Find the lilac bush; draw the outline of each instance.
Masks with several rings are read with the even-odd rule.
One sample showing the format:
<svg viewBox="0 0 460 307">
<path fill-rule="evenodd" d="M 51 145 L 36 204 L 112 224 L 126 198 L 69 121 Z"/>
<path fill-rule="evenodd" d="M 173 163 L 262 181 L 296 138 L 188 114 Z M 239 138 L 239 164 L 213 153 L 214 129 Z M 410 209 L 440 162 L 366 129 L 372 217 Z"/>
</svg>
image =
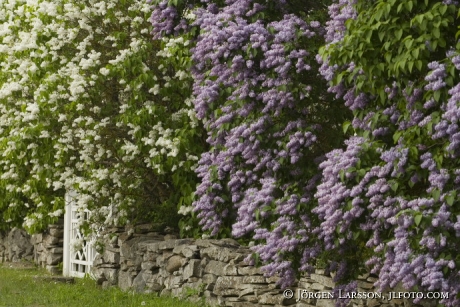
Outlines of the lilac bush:
<svg viewBox="0 0 460 307">
<path fill-rule="evenodd" d="M 457 3 L 434 1 L 405 2 L 401 1 L 349 2 L 341 1 L 330 10 L 333 21 L 328 23 L 328 43 L 321 51 L 322 74 L 330 83 L 329 90 L 345 100 L 345 104 L 353 111 L 354 119 L 344 124 L 344 129 L 351 129 L 355 135 L 346 142 L 347 147 L 344 151 L 328 153 L 327 160 L 320 165 L 323 175 L 317 191 L 318 207 L 313 210 L 322 219 L 315 231 L 325 242 L 330 253 L 341 255 L 348 269 L 348 279 L 353 280 L 353 262 L 347 253 L 350 245 L 362 247 L 358 250 L 358 261 L 379 277 L 376 284 L 381 290 L 393 288 L 400 284 L 407 289 L 448 292 L 450 297 L 440 301 L 447 306 L 458 306 L 459 282 L 459 213 L 457 197 L 459 184 L 457 104 L 459 100 L 458 47 L 456 39 Z M 351 18 L 344 24 L 343 17 Z"/>
<path fill-rule="evenodd" d="M 329 20 L 314 20 L 325 10 L 299 1 L 279 1 L 230 0 L 226 1 L 153 1 L 154 37 L 179 37 L 188 33 L 194 37 L 191 45 L 194 104 L 197 115 L 207 128 L 210 150 L 202 155 L 196 170 L 201 180 L 196 192 L 194 206 L 204 230 L 215 236 L 230 236 L 256 241 L 253 249 L 268 275 L 280 274 L 282 287 L 292 283 L 297 273 L 310 270 L 313 265 L 324 265 L 328 272 L 334 272 L 341 289 L 355 289 L 357 276 L 367 270 L 379 277 L 376 283 L 383 291 L 401 284 L 408 289 L 450 292 L 449 297 L 440 302 L 450 306 L 458 305 L 459 225 L 457 199 L 460 172 L 457 161 L 459 153 L 458 108 L 460 59 L 456 34 L 458 4 L 453 1 L 376 1 L 344 0 L 334 1 L 328 8 Z M 318 74 L 329 84 L 324 85 Z"/>
<path fill-rule="evenodd" d="M 280 274 L 283 287 L 292 283 L 299 272 L 309 270 L 322 249 L 313 231 L 316 220 L 310 214 L 315 202 L 313 195 L 319 179 L 318 166 L 325 153 L 339 145 L 343 138 L 341 123 L 349 113 L 341 103 L 332 103 L 331 96 L 324 91 L 326 83 L 318 77 L 319 65 L 315 59 L 318 48 L 323 42 L 324 28 L 321 23 L 309 17 L 310 8 L 297 1 L 269 1 L 238 0 L 234 1 L 204 1 L 187 6 L 179 0 L 176 6 L 168 5 L 166 1 L 154 1 L 153 21 L 155 37 L 181 36 L 185 33 L 197 33 L 192 49 L 194 87 L 193 88 L 195 110 L 207 129 L 210 150 L 202 155 L 196 170 L 201 181 L 196 191 L 194 206 L 203 229 L 213 236 L 232 236 L 256 243 L 253 249 L 268 275 Z"/>
</svg>

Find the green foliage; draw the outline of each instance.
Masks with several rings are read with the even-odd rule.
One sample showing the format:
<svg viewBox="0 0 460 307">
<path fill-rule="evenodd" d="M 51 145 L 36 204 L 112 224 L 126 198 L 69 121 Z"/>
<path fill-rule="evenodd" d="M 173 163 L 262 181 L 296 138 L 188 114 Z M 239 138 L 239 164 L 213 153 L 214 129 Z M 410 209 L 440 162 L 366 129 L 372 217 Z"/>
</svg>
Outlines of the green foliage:
<svg viewBox="0 0 460 307">
<path fill-rule="evenodd" d="M 0 61 L 1 65 L 0 90 L 0 149 L 3 155 L 0 165 L 2 172 L 0 184 L 0 229 L 23 225 L 31 232 L 40 231 L 63 214 L 65 192 L 77 190 L 79 210 L 92 209 L 92 227 L 103 227 L 113 224 L 159 221 L 176 228 L 180 218 L 177 208 L 178 204 L 190 207 L 197 179 L 194 170 L 199 155 L 204 150 L 203 131 L 195 116 L 191 101 L 190 57 L 187 36 L 175 40 L 153 41 L 150 34 L 149 5 L 139 0 L 98 2 L 86 1 L 75 2 L 63 0 L 51 2 L 42 1 L 22 3 L 11 0 L 0 3 L 0 20 L 2 27 L 0 38 Z"/>
<path fill-rule="evenodd" d="M 368 101 L 354 108 L 354 120 L 343 125 L 345 133 L 353 127 L 355 135 L 364 139 L 354 167 L 340 172 L 340 181 L 350 190 L 359 186 L 362 192 L 343 199 L 345 203 L 362 196 L 363 202 L 360 207 L 366 209 L 361 217 L 354 219 L 349 230 L 354 239 L 348 239 L 358 246 L 370 246 L 375 233 L 379 234 L 378 242 L 386 248 L 374 247 L 353 260 L 353 255 L 348 255 L 349 263 L 359 261 L 362 265 L 374 255 L 374 264 L 390 263 L 389 251 L 393 250 L 403 235 L 395 236 L 395 229 L 400 229 L 397 221 L 411 221 L 406 230 L 412 255 L 399 262 L 407 261 L 408 265 L 418 255 L 439 260 L 452 260 L 458 252 L 457 236 L 452 228 L 448 229 L 436 225 L 438 216 L 449 216 L 449 222 L 455 223 L 460 210 L 456 206 L 458 190 L 454 173 L 458 168 L 458 151 L 449 149 L 454 141 L 451 132 L 441 136 L 434 135 L 443 129 L 439 124 L 443 121 L 453 130 L 456 126 L 456 121 L 447 115 L 448 102 L 457 91 L 453 89 L 460 81 L 459 74 L 453 59 L 460 51 L 458 42 L 459 12 L 457 5 L 445 5 L 441 1 L 423 0 L 417 1 L 380 0 L 376 1 L 357 1 L 353 8 L 357 11 L 356 19 L 347 20 L 343 39 L 323 47 L 320 54 L 331 66 L 337 65 L 331 84 L 351 93 L 365 96 Z M 376 218 L 377 214 L 368 208 L 377 204 L 397 212 L 392 220 L 392 215 Z M 373 194 L 367 191 L 380 179 L 389 188 Z M 381 156 L 391 151 L 395 154 L 405 153 L 388 165 Z M 387 166 L 399 170 L 383 175 L 372 174 L 372 169 L 381 170 Z M 381 227 L 363 231 L 361 225 L 371 220 Z M 411 206 L 428 201 L 431 207 L 407 208 L 412 200 Z M 442 237 L 453 241 L 449 246 L 438 245 Z M 433 157 L 433 165 L 429 170 L 425 163 L 428 156 Z M 447 173 L 445 181 L 440 185 L 436 178 Z M 452 271 L 446 267 L 444 276 L 447 281 Z M 342 239 L 346 237 L 343 231 L 337 230 L 337 237 Z M 435 245 L 429 246 L 423 240 L 433 239 Z M 433 246 L 437 246 L 443 253 L 436 252 Z M 437 80 L 430 79 L 435 73 Z M 387 280 L 378 282 L 386 285 Z M 448 213 L 443 211 L 446 204 Z M 457 258 L 455 265 L 460 263 Z"/>
<path fill-rule="evenodd" d="M 417 82 L 427 74 L 427 63 L 445 58 L 446 46 L 454 46 L 455 17 L 456 9 L 455 5 L 447 6 L 438 1 L 403 1 L 391 0 L 370 2 L 358 1 L 356 8 L 359 14 L 356 20 L 348 20 L 346 37 L 342 41 L 322 49 L 323 56 L 329 56 L 337 65 L 358 64 L 351 70 L 343 71 L 335 76 L 334 83 L 338 85 L 342 80 L 347 84 L 353 83 L 357 91 L 369 93 L 380 99 L 376 100 L 384 106 L 386 101 L 385 87 L 395 82 L 399 88 L 414 87 L 413 82 Z"/>
</svg>

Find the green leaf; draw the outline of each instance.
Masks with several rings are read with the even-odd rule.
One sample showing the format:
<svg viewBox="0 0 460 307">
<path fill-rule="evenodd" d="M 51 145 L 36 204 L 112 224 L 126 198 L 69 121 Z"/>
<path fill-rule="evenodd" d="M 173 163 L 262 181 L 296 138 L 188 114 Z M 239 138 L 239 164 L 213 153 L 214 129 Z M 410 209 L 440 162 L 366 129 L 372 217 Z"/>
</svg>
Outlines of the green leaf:
<svg viewBox="0 0 460 307">
<path fill-rule="evenodd" d="M 356 231 L 358 232 L 353 232 L 353 238 L 354 240 L 358 239 L 360 235 L 360 231 Z"/>
<path fill-rule="evenodd" d="M 419 226 L 420 223 L 423 217 L 422 214 L 417 214 L 414 218 L 415 225 L 418 226 Z"/>
<path fill-rule="evenodd" d="M 435 98 L 436 102 L 439 102 L 440 97 L 441 93 L 440 91 L 435 91 L 433 95 L 434 95 L 434 100 Z"/>
<path fill-rule="evenodd" d="M 440 197 L 440 190 L 438 189 L 434 189 L 431 194 L 432 194 L 433 197 L 435 201 L 438 201 Z"/>
<path fill-rule="evenodd" d="M 410 49 L 413 43 L 413 39 L 409 39 L 405 41 L 405 45 L 407 49 Z"/>
<path fill-rule="evenodd" d="M 413 3 L 412 1 L 408 1 L 407 3 L 406 1 L 406 8 L 409 12 L 412 11 L 413 7 Z"/>
<path fill-rule="evenodd" d="M 336 83 L 334 84 L 340 84 L 340 82 L 341 82 L 344 75 L 344 72 L 343 72 L 337 75 Z"/>
<path fill-rule="evenodd" d="M 343 123 L 343 130 L 344 134 L 346 134 L 348 130 L 349 126 L 350 128 L 351 122 L 349 121 L 347 121 Z"/>
<path fill-rule="evenodd" d="M 396 144 L 400 138 L 402 133 L 401 131 L 397 131 L 393 136 L 394 143 Z"/>
<path fill-rule="evenodd" d="M 450 206 L 452 206 L 454 202 L 455 197 L 452 195 L 450 195 L 446 197 L 446 203 Z"/>
<path fill-rule="evenodd" d="M 450 206 L 452 206 L 454 203 L 456 199 L 457 193 L 455 190 L 451 192 L 446 198 L 446 203 Z"/>
<path fill-rule="evenodd" d="M 447 5 L 441 5 L 439 8 L 439 13 L 440 11 L 441 15 L 444 15 L 446 13 L 447 9 Z"/>
<path fill-rule="evenodd" d="M 414 61 L 409 61 L 408 64 L 408 68 L 410 73 L 411 73 L 414 65 Z"/>
<path fill-rule="evenodd" d="M 383 12 L 383 10 L 378 10 L 375 15 L 375 20 L 378 21 L 381 19 Z"/>
<path fill-rule="evenodd" d="M 395 38 L 398 40 L 400 40 L 402 36 L 403 31 L 401 30 L 403 29 L 399 29 L 395 31 Z"/>
</svg>

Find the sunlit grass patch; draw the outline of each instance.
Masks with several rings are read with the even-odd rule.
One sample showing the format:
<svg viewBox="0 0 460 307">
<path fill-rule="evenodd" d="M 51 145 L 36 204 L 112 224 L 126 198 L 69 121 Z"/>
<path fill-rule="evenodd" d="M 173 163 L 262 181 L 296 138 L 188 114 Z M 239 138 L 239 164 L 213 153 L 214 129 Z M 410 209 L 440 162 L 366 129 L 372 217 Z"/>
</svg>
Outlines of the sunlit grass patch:
<svg viewBox="0 0 460 307">
<path fill-rule="evenodd" d="M 203 306 L 203 304 L 197 304 L 173 298 L 165 297 L 159 297 L 154 294 L 142 294 L 130 292 L 124 292 L 117 288 L 103 289 L 95 283 L 95 281 L 89 278 L 80 279 L 76 278 L 73 284 L 54 281 L 36 277 L 49 276 L 47 272 L 42 269 L 25 269 L 11 268 L 4 264 L 0 264 L 0 307 L 89 307 L 93 306 L 98 307 L 111 307 L 115 306 L 132 307 L 136 306 L 181 307 L 194 307 Z"/>
</svg>

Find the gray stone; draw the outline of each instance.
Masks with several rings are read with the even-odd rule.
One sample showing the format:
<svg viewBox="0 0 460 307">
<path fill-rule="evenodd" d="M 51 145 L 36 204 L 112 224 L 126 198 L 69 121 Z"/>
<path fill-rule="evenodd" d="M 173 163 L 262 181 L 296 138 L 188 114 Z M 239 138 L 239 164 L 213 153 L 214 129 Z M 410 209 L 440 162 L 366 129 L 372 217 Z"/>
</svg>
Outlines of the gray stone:
<svg viewBox="0 0 460 307">
<path fill-rule="evenodd" d="M 105 268 L 104 270 L 103 268 L 103 273 L 105 277 L 105 278 L 111 285 L 115 285 L 119 283 L 119 281 L 120 271 L 116 269 Z"/>
<path fill-rule="evenodd" d="M 173 255 L 175 256 L 170 257 L 167 262 L 166 268 L 165 268 L 167 272 L 172 273 L 178 270 L 183 264 L 183 258 L 177 255 Z"/>
<path fill-rule="evenodd" d="M 372 289 L 374 287 L 373 283 L 369 283 L 364 281 L 358 280 L 358 288 L 359 288 L 367 290 Z"/>
<path fill-rule="evenodd" d="M 232 263 L 228 263 L 230 264 L 225 265 L 223 270 L 225 275 L 229 275 L 231 276 L 238 275 L 238 271 L 236 266 Z"/>
<path fill-rule="evenodd" d="M 61 269 L 58 268 L 60 267 L 53 265 L 48 265 L 47 264 L 46 269 L 51 275 L 60 275 L 62 273 Z"/>
<path fill-rule="evenodd" d="M 198 247 L 195 245 L 181 245 L 174 247 L 173 252 L 174 254 L 178 254 L 182 255 L 187 258 L 191 258 L 195 256 L 198 256 Z"/>
<path fill-rule="evenodd" d="M 105 251 L 104 249 L 103 257 L 104 261 L 108 263 L 117 264 L 120 262 L 120 254 L 117 250 L 111 249 L 106 249 Z"/>
<path fill-rule="evenodd" d="M 174 234 L 167 234 L 164 236 L 164 240 L 174 240 L 179 238 L 178 235 Z"/>
<path fill-rule="evenodd" d="M 118 284 L 119 288 L 126 291 L 132 287 L 133 278 L 129 271 L 119 271 Z"/>
<path fill-rule="evenodd" d="M 309 289 L 322 291 L 326 289 L 326 287 L 322 284 L 316 282 L 312 284 L 311 285 Z"/>
<path fill-rule="evenodd" d="M 142 262 L 141 267 L 142 270 L 147 271 L 152 270 L 158 268 L 159 268 L 159 267 L 156 262 L 146 261 L 144 262 Z"/>
<path fill-rule="evenodd" d="M 160 229 L 164 227 L 150 224 L 142 224 L 140 225 L 136 225 L 134 228 L 134 233 L 137 234 L 146 234 L 150 232 L 154 232 L 159 230 Z"/>
<path fill-rule="evenodd" d="M 278 283 L 278 282 L 281 278 L 278 276 L 273 276 L 269 277 L 266 277 L 267 282 L 270 283 L 276 283 L 274 284 Z"/>
<path fill-rule="evenodd" d="M 257 290 L 260 295 L 261 291 L 260 293 L 261 290 L 266 290 L 266 292 L 272 291 L 274 287 L 270 288 L 269 289 L 269 285 L 265 284 L 252 284 L 242 283 L 238 285 L 238 288 L 243 291 L 248 290 L 253 290 L 255 294 Z"/>
<path fill-rule="evenodd" d="M 158 249 L 162 250 L 167 249 L 174 249 L 174 247 L 193 243 L 193 240 L 191 239 L 179 239 L 175 240 L 169 240 L 162 242 L 158 243 Z"/>
<path fill-rule="evenodd" d="M 186 280 L 192 277 L 201 277 L 203 273 L 203 269 L 201 266 L 201 260 L 195 259 L 191 259 L 188 264 L 184 267 L 183 274 L 184 279 Z"/>
<path fill-rule="evenodd" d="M 183 280 L 182 276 L 169 276 L 165 279 L 164 284 L 167 289 L 177 288 L 181 286 L 183 282 Z"/>
<path fill-rule="evenodd" d="M 316 306 L 319 307 L 335 307 L 335 300 L 325 299 L 318 299 L 316 303 Z"/>
<path fill-rule="evenodd" d="M 137 243 L 133 240 L 127 240 L 120 244 L 120 256 L 125 258 L 128 259 L 133 257 L 134 255 L 134 245 Z"/>
<path fill-rule="evenodd" d="M 259 268 L 252 266 L 246 266 L 242 267 L 238 267 L 238 273 L 241 275 L 262 275 L 260 268 Z"/>
<path fill-rule="evenodd" d="M 216 295 L 221 296 L 238 296 L 240 291 L 239 288 L 243 281 L 243 277 L 237 276 L 221 276 L 219 277 L 218 277 L 213 291 Z"/>
<path fill-rule="evenodd" d="M 42 242 L 43 240 L 43 234 L 41 233 L 39 234 L 35 234 L 31 236 L 31 244 L 35 245 Z"/>
<path fill-rule="evenodd" d="M 266 278 L 262 276 L 244 276 L 242 281 L 243 283 L 258 284 L 263 284 L 267 283 Z"/>
<path fill-rule="evenodd" d="M 234 250 L 229 248 L 211 246 L 213 247 L 208 247 L 202 250 L 200 254 L 201 254 L 201 257 L 207 257 L 213 260 L 220 261 L 228 263 L 232 259 L 236 262 L 234 263 L 241 261 L 245 258 L 245 255 L 244 255 L 234 252 Z"/>
<path fill-rule="evenodd" d="M 46 235 L 43 240 L 43 242 L 45 245 L 46 246 L 58 245 L 60 238 L 54 236 L 48 235 Z"/>
<path fill-rule="evenodd" d="M 203 281 L 203 283 L 208 284 L 214 284 L 216 282 L 217 278 L 217 276 L 213 274 L 204 274 L 202 279 Z"/>
<path fill-rule="evenodd" d="M 249 295 L 250 294 L 254 294 L 255 292 L 254 288 L 252 287 L 245 289 L 240 291 L 238 297 L 240 297 L 241 299 L 241 297 Z M 246 297 L 244 298 L 247 299 Z"/>
<path fill-rule="evenodd" d="M 313 280 L 317 282 L 330 288 L 334 288 L 335 286 L 335 284 L 330 277 L 328 277 L 321 275 L 315 274 L 311 274 L 310 277 Z"/>
<path fill-rule="evenodd" d="M 225 262 L 216 261 L 211 259 L 205 267 L 204 272 L 205 274 L 209 274 L 208 273 L 220 276 L 226 275 L 224 273 L 224 268 L 226 264 Z"/>
<path fill-rule="evenodd" d="M 33 260 L 33 250 L 34 248 L 31 242 L 31 237 L 25 232 L 27 231 L 18 228 L 14 228 L 8 233 L 7 240 L 7 247 L 6 254 L 8 255 L 7 260 L 14 262 L 21 261 L 22 259 L 29 260 Z"/>
<path fill-rule="evenodd" d="M 54 247 L 56 248 L 52 248 L 48 251 L 51 253 L 56 254 L 62 254 L 63 252 L 63 248 L 61 247 Z"/>
<path fill-rule="evenodd" d="M 145 245 L 146 250 L 148 254 L 151 254 L 158 255 L 159 249 L 158 247 L 159 243 L 160 242 L 146 242 Z"/>
<path fill-rule="evenodd" d="M 59 238 L 63 237 L 64 232 L 62 228 L 50 228 L 49 231 L 49 235 Z"/>
<path fill-rule="evenodd" d="M 142 252 L 151 251 L 150 249 L 149 251 L 149 245 L 157 243 L 162 242 L 164 241 L 162 236 L 159 236 L 154 238 L 150 237 L 149 236 L 148 240 L 138 243 L 138 251 Z M 157 247 L 159 246 L 157 245 L 156 245 Z"/>
<path fill-rule="evenodd" d="M 147 251 L 143 256 L 143 261 L 157 262 L 156 261 L 157 257 L 159 257 L 159 254 L 158 253 L 150 252 Z"/>
<path fill-rule="evenodd" d="M 56 265 L 63 260 L 63 255 L 61 254 L 55 254 L 49 253 L 47 256 L 46 261 L 47 265 Z"/>
<path fill-rule="evenodd" d="M 120 234 L 118 237 L 118 245 L 121 246 L 122 246 L 123 243 L 129 240 L 134 237 L 133 236 L 132 233 L 125 233 L 127 232 Z"/>
<path fill-rule="evenodd" d="M 315 273 L 319 275 L 324 275 L 325 271 L 324 269 L 315 269 Z"/>
<path fill-rule="evenodd" d="M 164 287 L 160 284 L 155 282 L 153 283 L 149 283 L 148 282 L 147 287 L 150 289 L 155 292 L 160 292 Z"/>
<path fill-rule="evenodd" d="M 39 242 L 36 246 L 35 244 L 35 252 L 41 252 L 45 250 L 44 244 L 40 242 L 40 244 Z"/>
<path fill-rule="evenodd" d="M 282 305 L 288 305 L 296 303 L 294 298 L 290 299 L 286 299 L 282 294 L 283 293 L 275 292 L 269 292 L 271 293 L 266 293 L 259 296 L 259 304 L 268 304 L 273 305 L 277 304 Z"/>
<path fill-rule="evenodd" d="M 141 292 L 145 289 L 146 285 L 146 281 L 144 280 L 143 275 L 142 273 L 139 273 L 134 279 L 132 283 L 132 287 L 135 291 L 140 292 Z"/>
<path fill-rule="evenodd" d="M 91 269 L 91 274 L 94 278 L 99 286 L 100 285 L 101 285 L 106 279 L 103 273 L 103 270 L 95 266 L 92 266 Z"/>
<path fill-rule="evenodd" d="M 153 247 L 154 246 L 156 245 L 156 250 L 166 250 L 164 249 L 171 250 L 175 248 L 176 244 L 175 240 L 168 240 L 166 241 L 161 242 L 157 243 L 154 243 Z"/>
</svg>

